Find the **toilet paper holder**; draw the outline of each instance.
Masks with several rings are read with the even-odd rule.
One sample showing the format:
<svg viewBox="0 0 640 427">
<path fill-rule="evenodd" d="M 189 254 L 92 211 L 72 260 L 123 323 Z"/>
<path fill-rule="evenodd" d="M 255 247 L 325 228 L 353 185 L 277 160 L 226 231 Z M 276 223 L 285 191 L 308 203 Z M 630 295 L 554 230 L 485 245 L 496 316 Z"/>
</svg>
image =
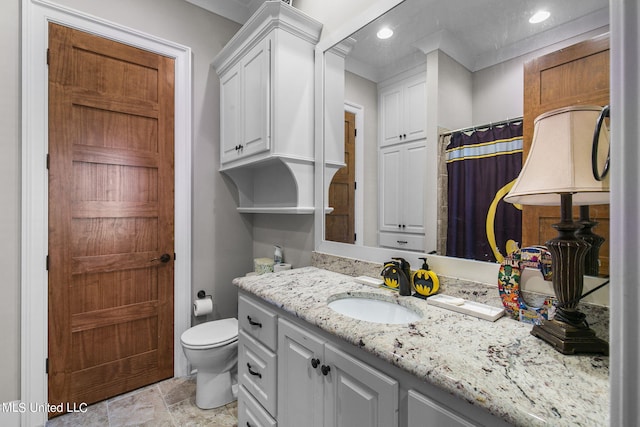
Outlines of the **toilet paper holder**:
<svg viewBox="0 0 640 427">
<path fill-rule="evenodd" d="M 211 298 L 212 300 L 212 295 L 207 295 L 204 290 L 199 290 L 197 294 L 197 298 L 200 299 Z"/>
</svg>

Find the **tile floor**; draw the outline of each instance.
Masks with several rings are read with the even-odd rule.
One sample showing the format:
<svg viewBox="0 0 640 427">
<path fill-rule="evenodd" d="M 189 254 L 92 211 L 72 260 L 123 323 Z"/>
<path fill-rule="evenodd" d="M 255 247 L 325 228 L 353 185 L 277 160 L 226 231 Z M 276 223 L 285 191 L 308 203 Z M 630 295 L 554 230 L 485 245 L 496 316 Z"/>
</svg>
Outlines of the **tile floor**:
<svg viewBox="0 0 640 427">
<path fill-rule="evenodd" d="M 88 406 L 86 413 L 72 413 L 60 416 L 50 420 L 46 423 L 46 427 L 104 426 L 109 427 L 132 426 L 174 427 L 193 426 L 228 427 L 237 427 L 237 402 L 232 403 L 220 408 L 209 410 L 200 410 L 195 403 L 195 376 L 184 378 L 174 378 L 158 383 Z"/>
</svg>

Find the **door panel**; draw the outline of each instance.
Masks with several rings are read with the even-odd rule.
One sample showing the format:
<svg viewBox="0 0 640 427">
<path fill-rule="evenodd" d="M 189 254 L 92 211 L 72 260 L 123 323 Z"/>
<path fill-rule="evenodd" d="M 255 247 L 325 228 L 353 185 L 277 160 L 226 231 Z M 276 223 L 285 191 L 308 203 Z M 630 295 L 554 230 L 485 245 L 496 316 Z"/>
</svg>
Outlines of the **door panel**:
<svg viewBox="0 0 640 427">
<path fill-rule="evenodd" d="M 598 105 L 603 106 L 609 104 L 609 40 L 607 36 L 582 42 L 564 49 L 545 55 L 525 63 L 524 70 L 524 117 L 523 130 L 524 152 L 523 161 L 527 155 L 532 143 L 535 118 L 541 114 L 557 108 L 573 105 Z M 557 231 L 550 226 L 560 221 L 560 207 L 523 206 L 523 246 L 528 246 L 542 244 L 557 236 Z M 600 250 L 600 275 L 609 275 L 609 205 L 590 206 L 590 218 L 600 223 L 592 231 L 606 239 Z M 578 218 L 579 208 L 574 206 L 574 219 Z"/>
<path fill-rule="evenodd" d="M 173 376 L 173 291 L 174 169 L 173 165 L 174 63 L 172 59 L 50 23 L 49 30 L 49 399 L 50 404 L 73 402 L 91 403 Z M 158 258 L 165 253 L 171 255 L 165 263 Z"/>
</svg>

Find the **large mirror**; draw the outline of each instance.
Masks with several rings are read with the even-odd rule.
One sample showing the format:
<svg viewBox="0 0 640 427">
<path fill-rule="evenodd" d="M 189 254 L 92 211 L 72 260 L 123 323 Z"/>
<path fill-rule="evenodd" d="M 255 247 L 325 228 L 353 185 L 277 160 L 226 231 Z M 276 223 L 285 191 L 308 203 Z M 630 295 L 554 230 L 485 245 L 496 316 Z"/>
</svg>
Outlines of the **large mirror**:
<svg viewBox="0 0 640 427">
<path fill-rule="evenodd" d="M 325 163 L 323 189 L 324 221 L 317 221 L 323 241 L 333 248 L 343 245 L 354 245 L 362 250 L 381 247 L 392 249 L 446 255 L 449 201 L 448 190 L 447 152 L 451 136 L 463 131 L 465 135 L 481 134 L 490 128 L 515 127 L 514 134 L 496 133 L 496 138 L 522 138 L 523 97 L 525 90 L 524 64 L 533 59 L 608 33 L 609 12 L 607 0 L 566 0 L 542 3 L 525 0 L 405 0 L 325 49 L 323 67 L 323 134 Z M 539 8 L 550 11 L 548 19 L 538 23 L 528 22 Z M 394 33 L 384 40 L 377 35 L 384 28 Z M 480 221 L 482 227 L 489 227 L 489 221 Z M 509 249 L 503 246 L 497 249 L 503 253 Z"/>
</svg>

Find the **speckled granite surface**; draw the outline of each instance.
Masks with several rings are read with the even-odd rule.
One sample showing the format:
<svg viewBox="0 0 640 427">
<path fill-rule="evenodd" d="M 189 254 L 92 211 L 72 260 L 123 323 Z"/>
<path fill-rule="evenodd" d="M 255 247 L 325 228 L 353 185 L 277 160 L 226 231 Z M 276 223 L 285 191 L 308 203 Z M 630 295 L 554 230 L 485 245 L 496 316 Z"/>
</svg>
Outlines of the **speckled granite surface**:
<svg viewBox="0 0 640 427">
<path fill-rule="evenodd" d="M 609 406 L 608 357 L 590 355 L 578 356 L 564 356 L 530 334 L 531 326 L 506 318 L 491 322 L 432 306 L 417 298 L 400 296 L 395 292 L 357 284 L 350 276 L 314 267 L 306 267 L 282 272 L 234 279 L 235 285 L 292 314 L 418 377 L 515 425 L 522 426 L 552 425 L 557 426 L 607 426 L 609 422 Z M 402 325 L 381 325 L 352 319 L 334 312 L 326 304 L 335 294 L 375 295 L 379 298 L 397 301 L 422 313 L 424 317 L 418 322 Z M 474 292 L 466 282 L 464 298 L 473 299 L 494 305 L 499 299 L 481 285 Z M 448 294 L 453 294 L 456 283 L 445 279 Z M 353 275 L 373 274 L 362 271 Z"/>
</svg>

